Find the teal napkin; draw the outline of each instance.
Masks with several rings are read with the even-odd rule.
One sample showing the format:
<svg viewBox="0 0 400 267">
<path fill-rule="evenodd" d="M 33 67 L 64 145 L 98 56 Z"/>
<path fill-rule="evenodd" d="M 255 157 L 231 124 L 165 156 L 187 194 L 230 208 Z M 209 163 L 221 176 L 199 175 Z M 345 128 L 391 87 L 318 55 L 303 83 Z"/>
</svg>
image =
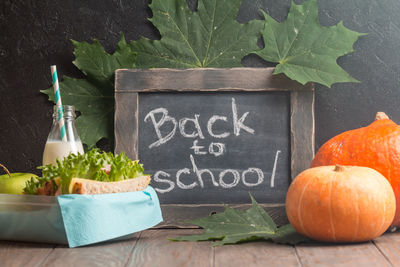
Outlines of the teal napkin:
<svg viewBox="0 0 400 267">
<path fill-rule="evenodd" d="M 61 195 L 57 197 L 61 212 L 69 247 L 77 247 L 100 242 L 128 235 L 154 226 L 162 221 L 162 216 L 159 201 L 156 193 L 152 187 L 148 186 L 144 191 L 135 192 L 95 195 Z"/>
</svg>

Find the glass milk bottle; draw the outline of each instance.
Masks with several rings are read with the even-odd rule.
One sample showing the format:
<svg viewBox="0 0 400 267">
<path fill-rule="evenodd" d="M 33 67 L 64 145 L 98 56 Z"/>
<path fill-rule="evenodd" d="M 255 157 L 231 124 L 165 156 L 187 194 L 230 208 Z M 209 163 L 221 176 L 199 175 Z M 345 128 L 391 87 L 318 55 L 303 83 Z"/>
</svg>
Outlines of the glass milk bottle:
<svg viewBox="0 0 400 267">
<path fill-rule="evenodd" d="M 63 116 L 65 123 L 66 136 L 67 140 L 66 142 L 61 140 L 61 135 L 60 128 L 58 122 L 58 110 L 55 104 L 53 114 L 53 123 L 44 149 L 43 156 L 43 165 L 51 164 L 56 165 L 56 159 L 62 160 L 63 158 L 67 156 L 71 153 L 77 154 L 78 153 L 83 154 L 84 152 L 83 147 L 75 126 L 75 119 L 76 115 L 74 106 L 67 105 L 63 105 Z"/>
</svg>

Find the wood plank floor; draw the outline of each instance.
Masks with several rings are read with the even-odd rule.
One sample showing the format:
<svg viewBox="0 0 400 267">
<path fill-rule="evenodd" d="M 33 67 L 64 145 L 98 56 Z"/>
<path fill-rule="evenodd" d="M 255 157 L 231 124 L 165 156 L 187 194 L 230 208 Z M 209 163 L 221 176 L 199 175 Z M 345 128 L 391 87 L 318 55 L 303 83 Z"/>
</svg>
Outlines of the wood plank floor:
<svg viewBox="0 0 400 267">
<path fill-rule="evenodd" d="M 57 246 L 45 244 L 23 243 L 4 241 L 0 241 L 0 266 L 21 266 L 25 267 L 34 266 L 70 266 L 74 267 L 85 266 L 150 266 L 154 267 L 183 266 L 207 266 L 223 267 L 246 266 L 250 267 L 257 266 L 339 266 L 400 266 L 400 232 L 386 234 L 370 242 L 354 244 L 325 244 L 314 242 L 295 246 L 279 245 L 268 242 L 257 242 L 217 247 L 211 247 L 209 242 L 171 242 L 166 238 L 176 236 L 201 233 L 200 229 L 155 229 L 137 233 L 132 239 L 72 249 L 62 246 Z"/>
</svg>

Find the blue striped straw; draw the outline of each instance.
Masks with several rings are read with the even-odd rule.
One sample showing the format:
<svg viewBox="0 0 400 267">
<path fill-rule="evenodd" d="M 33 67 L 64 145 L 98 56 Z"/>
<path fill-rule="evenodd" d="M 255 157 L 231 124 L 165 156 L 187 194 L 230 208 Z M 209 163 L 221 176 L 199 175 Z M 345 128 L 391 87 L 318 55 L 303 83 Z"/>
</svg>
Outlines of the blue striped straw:
<svg viewBox="0 0 400 267">
<path fill-rule="evenodd" d="M 60 130 L 62 142 L 63 141 L 67 142 L 66 132 L 64 119 L 63 116 L 63 110 L 62 106 L 61 97 L 58 80 L 56 65 L 52 65 L 51 68 L 52 79 L 53 83 L 54 93 L 56 101 L 56 104 L 58 112 L 58 122 Z"/>
</svg>

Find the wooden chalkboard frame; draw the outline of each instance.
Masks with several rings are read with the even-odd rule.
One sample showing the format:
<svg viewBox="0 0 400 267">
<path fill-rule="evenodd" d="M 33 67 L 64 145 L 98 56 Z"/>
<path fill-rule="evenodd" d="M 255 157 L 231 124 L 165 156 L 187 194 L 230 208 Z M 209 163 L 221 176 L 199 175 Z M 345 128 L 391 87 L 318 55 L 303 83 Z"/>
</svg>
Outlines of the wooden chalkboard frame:
<svg viewBox="0 0 400 267">
<path fill-rule="evenodd" d="M 234 92 L 257 92 L 290 91 L 290 142 L 291 154 L 290 159 L 292 179 L 303 170 L 308 168 L 314 155 L 314 137 L 315 133 L 314 118 L 314 87 L 312 83 L 302 85 L 288 78 L 284 74 L 273 75 L 274 68 L 200 68 L 198 69 L 120 69 L 116 71 L 115 84 L 115 122 L 114 132 L 115 138 L 115 154 L 123 151 L 133 159 L 138 159 L 139 111 L 139 103 L 140 93 L 163 92 L 221 92 L 225 91 Z M 160 227 L 171 226 L 185 227 L 182 221 L 207 215 L 211 212 L 221 210 L 221 205 L 185 205 L 170 205 L 162 205 L 164 222 Z M 277 212 L 275 217 L 284 216 L 283 203 L 272 203 L 263 206 L 274 209 L 281 207 L 282 212 Z M 282 222 L 282 217 L 277 220 Z"/>
</svg>

